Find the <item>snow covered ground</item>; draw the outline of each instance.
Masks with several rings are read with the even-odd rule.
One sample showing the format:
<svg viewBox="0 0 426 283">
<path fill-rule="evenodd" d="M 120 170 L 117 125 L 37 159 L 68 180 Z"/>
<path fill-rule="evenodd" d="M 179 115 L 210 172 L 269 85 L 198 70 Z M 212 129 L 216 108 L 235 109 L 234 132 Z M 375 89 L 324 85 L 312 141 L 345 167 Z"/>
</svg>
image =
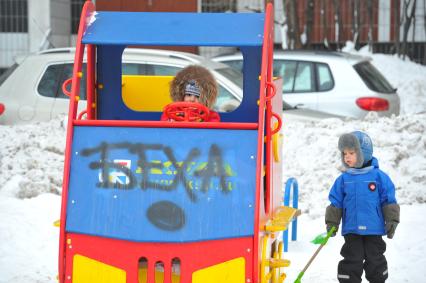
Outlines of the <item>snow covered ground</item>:
<svg viewBox="0 0 426 283">
<path fill-rule="evenodd" d="M 426 275 L 426 179 L 426 73 L 426 67 L 388 55 L 368 54 L 374 59 L 373 63 L 398 89 L 402 105 L 400 117 L 379 118 L 373 112 L 362 120 L 344 120 L 330 119 L 317 122 L 294 122 L 284 125 L 284 178 L 296 177 L 299 183 L 301 216 L 299 220 L 298 242 L 290 242 L 289 253 L 285 255 L 293 262 L 287 270 L 288 282 L 292 282 L 317 247 L 309 242 L 318 234 L 324 231 L 323 217 L 330 185 L 339 174 L 340 158 L 337 149 L 337 139 L 342 133 L 355 130 L 367 131 L 373 139 L 375 152 L 382 169 L 391 176 L 397 188 L 397 197 L 401 205 L 401 222 L 393 240 L 385 239 L 388 244 L 386 253 L 389 264 L 390 283 L 411 282 L 423 282 Z M 52 223 L 59 218 L 65 132 L 63 118 L 51 122 L 19 126 L 0 126 L 0 282 L 36 282 L 45 283 L 56 282 L 57 266 L 58 230 Z M 336 282 L 336 267 L 340 258 L 339 251 L 344 239 L 339 235 L 330 240 L 303 277 L 303 282 Z M 348 44 L 346 51 L 354 52 Z"/>
</svg>

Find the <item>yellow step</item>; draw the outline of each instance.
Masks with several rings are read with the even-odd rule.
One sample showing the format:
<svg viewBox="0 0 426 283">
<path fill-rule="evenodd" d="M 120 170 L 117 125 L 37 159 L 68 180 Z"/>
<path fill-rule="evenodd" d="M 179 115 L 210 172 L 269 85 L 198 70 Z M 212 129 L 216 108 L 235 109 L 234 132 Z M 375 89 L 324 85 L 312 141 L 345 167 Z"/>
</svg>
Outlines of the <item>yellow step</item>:
<svg viewBox="0 0 426 283">
<path fill-rule="evenodd" d="M 266 223 L 265 227 L 265 231 L 272 232 L 284 231 L 287 230 L 287 227 L 290 222 L 295 218 L 301 214 L 301 211 L 298 209 L 286 206 L 280 206 L 275 212 L 273 218 Z"/>
<path fill-rule="evenodd" d="M 290 261 L 285 259 L 268 259 L 266 265 L 269 266 L 271 268 L 277 268 L 288 267 L 290 265 Z"/>
</svg>

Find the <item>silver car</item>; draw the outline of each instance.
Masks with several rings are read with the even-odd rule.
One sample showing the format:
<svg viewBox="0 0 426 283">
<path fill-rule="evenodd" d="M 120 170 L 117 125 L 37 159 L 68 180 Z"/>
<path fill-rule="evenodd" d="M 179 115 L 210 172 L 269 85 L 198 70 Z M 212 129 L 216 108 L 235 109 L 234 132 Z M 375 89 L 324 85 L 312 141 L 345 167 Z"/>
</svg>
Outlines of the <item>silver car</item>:
<svg viewBox="0 0 426 283">
<path fill-rule="evenodd" d="M 19 124 L 31 122 L 48 121 L 68 112 L 69 100 L 62 90 L 63 82 L 72 76 L 74 53 L 74 48 L 61 48 L 59 49 L 52 49 L 18 59 L 16 64 L 0 77 L 0 125 L 11 124 Z M 215 62 L 190 53 L 149 49 L 126 49 L 123 55 L 122 73 L 126 75 L 173 75 L 186 66 L 192 64 L 200 64 L 210 69 L 218 82 L 219 88 L 219 96 L 214 108 L 217 112 L 229 112 L 234 110 L 241 102 L 243 94 L 242 88 L 243 80 L 242 74 L 227 65 Z M 296 109 L 289 105 L 285 104 L 283 117 L 287 120 L 317 120 L 337 116 L 307 109 Z M 85 94 L 86 90 L 86 85 L 82 82 L 80 92 L 81 96 L 78 107 L 79 113 L 86 108 Z M 85 82 L 85 73 L 83 72 L 83 82 Z"/>
<path fill-rule="evenodd" d="M 15 124 L 42 121 L 47 121 L 68 112 L 69 100 L 62 90 L 62 83 L 72 76 L 75 48 L 60 48 L 47 50 L 36 54 L 32 54 L 21 59 L 0 77 L 0 124 Z M 242 99 L 242 74 L 224 64 L 218 63 L 190 53 L 148 49 L 137 49 L 129 48 L 124 51 L 122 61 L 122 75 L 162 75 L 166 76 L 175 75 L 178 71 L 191 64 L 199 64 L 209 68 L 217 80 L 219 87 L 219 94 L 214 110 L 221 112 L 233 111 L 239 105 Z M 87 86 L 82 82 L 80 93 L 79 112 L 86 108 L 85 94 Z M 83 82 L 85 82 L 85 72 L 83 72 Z"/>
<path fill-rule="evenodd" d="M 274 51 L 274 75 L 283 77 L 283 100 L 294 107 L 312 109 L 347 117 L 362 118 L 370 111 L 375 111 L 381 116 L 399 115 L 400 109 L 400 101 L 397 92 L 386 79 L 371 63 L 371 58 L 353 55 L 348 53 L 319 51 Z M 212 60 L 225 63 L 240 71 L 243 67 L 242 55 L 239 53 L 230 55 L 218 56 Z"/>
</svg>

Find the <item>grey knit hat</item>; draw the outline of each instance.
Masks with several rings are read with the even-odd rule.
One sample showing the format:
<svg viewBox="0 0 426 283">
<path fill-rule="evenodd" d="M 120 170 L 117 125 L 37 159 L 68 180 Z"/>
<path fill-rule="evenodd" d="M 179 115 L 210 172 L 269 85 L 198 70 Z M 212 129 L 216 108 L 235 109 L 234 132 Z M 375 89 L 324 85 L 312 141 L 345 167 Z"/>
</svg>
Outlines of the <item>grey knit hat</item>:
<svg viewBox="0 0 426 283">
<path fill-rule="evenodd" d="M 191 95 L 195 96 L 199 98 L 201 94 L 201 93 L 200 89 L 195 80 L 191 80 L 186 84 L 185 89 L 185 95 Z"/>
</svg>

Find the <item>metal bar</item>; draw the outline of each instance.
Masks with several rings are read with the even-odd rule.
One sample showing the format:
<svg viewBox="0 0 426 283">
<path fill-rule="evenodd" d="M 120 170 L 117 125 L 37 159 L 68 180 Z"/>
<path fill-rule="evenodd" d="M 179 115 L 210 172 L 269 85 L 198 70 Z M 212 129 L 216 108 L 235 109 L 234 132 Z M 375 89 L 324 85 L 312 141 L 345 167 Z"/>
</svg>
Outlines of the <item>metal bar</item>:
<svg viewBox="0 0 426 283">
<path fill-rule="evenodd" d="M 201 123 L 195 122 L 179 122 L 157 121 L 149 121 L 117 120 L 74 120 L 74 126 L 88 126 L 121 127 L 137 127 L 160 128 L 194 128 L 217 129 L 229 129 L 248 130 L 252 129 L 253 130 L 257 129 L 258 125 L 257 123 L 236 123 L 214 122 L 205 122 Z"/>
<path fill-rule="evenodd" d="M 298 183 L 296 179 L 294 178 L 289 178 L 286 183 L 284 195 L 284 206 L 290 206 L 290 193 L 292 188 L 293 193 L 292 194 L 293 200 L 292 202 L 293 208 L 298 208 Z M 297 239 L 297 218 L 296 218 L 292 220 L 292 241 L 298 240 Z M 283 233 L 284 251 L 284 252 L 288 252 L 288 229 Z"/>
<path fill-rule="evenodd" d="M 272 60 L 268 60 L 268 56 L 272 54 L 273 43 L 272 39 L 273 19 L 273 6 L 269 3 L 266 8 L 265 14 L 263 46 L 262 47 L 262 61 L 260 79 L 259 106 L 258 119 L 258 141 L 257 156 L 258 156 L 256 164 L 257 171 L 256 172 L 256 188 L 255 205 L 254 236 L 254 245 L 253 249 L 254 253 L 252 265 L 253 267 L 253 275 L 252 282 L 259 282 L 260 277 L 258 268 L 258 263 L 260 262 L 259 249 L 259 239 L 260 229 L 259 225 L 260 209 L 260 197 L 260 191 L 263 187 L 263 181 L 262 170 L 264 163 L 263 157 L 264 155 L 264 138 L 266 95 L 266 82 L 271 81 L 271 77 L 267 76 L 271 72 L 267 70 L 273 67 L 269 65 Z"/>
<path fill-rule="evenodd" d="M 81 43 L 83 35 L 86 29 L 88 23 L 87 18 L 95 9 L 94 5 L 89 1 L 87 1 L 84 6 L 81 16 L 74 61 L 72 92 L 69 104 L 69 112 L 67 130 L 66 145 L 64 167 L 61 207 L 59 250 L 58 267 L 59 271 L 58 278 L 60 283 L 66 282 L 65 281 L 66 272 L 71 275 L 71 270 L 66 270 L 65 262 L 66 244 L 66 233 L 65 229 L 66 223 L 66 212 L 68 192 L 72 142 L 73 134 L 73 122 L 76 116 L 78 102 L 76 101 L 76 97 L 79 93 L 80 83 L 79 85 L 80 78 L 78 78 L 78 73 L 81 73 L 83 61 L 84 49 L 84 45 Z"/>
</svg>

